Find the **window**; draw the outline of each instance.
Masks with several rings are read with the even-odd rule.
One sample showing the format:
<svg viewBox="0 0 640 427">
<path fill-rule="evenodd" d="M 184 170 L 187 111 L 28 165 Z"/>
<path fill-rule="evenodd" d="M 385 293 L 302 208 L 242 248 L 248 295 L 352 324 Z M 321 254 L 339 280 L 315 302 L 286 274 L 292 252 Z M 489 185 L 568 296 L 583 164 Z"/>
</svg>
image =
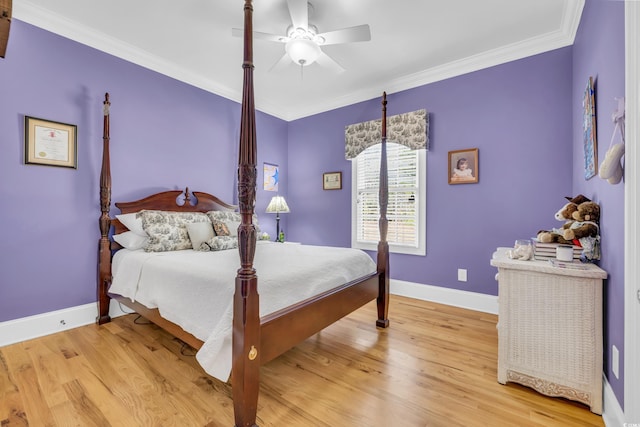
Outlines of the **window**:
<svg viewBox="0 0 640 427">
<path fill-rule="evenodd" d="M 389 195 L 387 212 L 388 226 L 388 240 L 390 252 L 420 255 L 426 255 L 426 149 L 412 150 L 403 145 L 387 142 Z M 381 144 L 377 144 L 366 149 L 352 160 L 352 247 L 376 251 L 379 238 L 379 208 L 378 199 Z"/>
</svg>

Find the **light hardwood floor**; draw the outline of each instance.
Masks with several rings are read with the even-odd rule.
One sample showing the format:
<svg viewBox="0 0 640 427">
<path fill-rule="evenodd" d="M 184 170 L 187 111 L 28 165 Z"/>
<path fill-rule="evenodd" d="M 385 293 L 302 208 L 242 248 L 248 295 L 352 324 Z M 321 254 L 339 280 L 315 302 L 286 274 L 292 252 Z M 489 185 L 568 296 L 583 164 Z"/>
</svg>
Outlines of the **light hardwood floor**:
<svg viewBox="0 0 640 427">
<path fill-rule="evenodd" d="M 263 367 L 257 422 L 262 427 L 328 426 L 332 427 L 443 426 L 604 426 L 602 418 L 590 412 L 586 406 L 562 399 L 543 396 L 528 388 L 513 384 L 501 385 L 496 380 L 497 347 L 496 316 L 392 295 L 390 309 L 390 329 L 375 329 L 375 305 L 370 304 L 312 337 Z M 136 315 L 126 315 L 102 327 L 91 325 L 0 348 L 0 425 L 4 427 L 29 426 L 233 426 L 231 387 L 203 373 L 189 349 L 182 349 L 181 343 L 151 324 L 135 324 Z"/>
</svg>

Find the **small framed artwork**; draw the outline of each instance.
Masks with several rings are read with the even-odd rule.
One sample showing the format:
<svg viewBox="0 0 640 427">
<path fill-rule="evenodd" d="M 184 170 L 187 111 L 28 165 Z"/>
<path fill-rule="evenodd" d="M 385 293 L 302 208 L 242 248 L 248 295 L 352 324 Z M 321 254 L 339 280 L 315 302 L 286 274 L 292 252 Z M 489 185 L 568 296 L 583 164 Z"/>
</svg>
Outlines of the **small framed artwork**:
<svg viewBox="0 0 640 427">
<path fill-rule="evenodd" d="M 326 173 L 323 173 L 323 190 L 338 190 L 342 189 L 342 172 L 330 172 Z"/>
<path fill-rule="evenodd" d="M 597 151 L 596 128 L 595 93 L 593 82 L 593 78 L 589 77 L 584 93 L 583 106 L 583 123 L 584 157 L 584 173 L 585 181 L 596 175 L 597 171 Z"/>
<path fill-rule="evenodd" d="M 279 176 L 279 169 L 278 165 L 267 163 L 263 163 L 263 189 L 266 191 L 271 191 L 278 192 Z"/>
<path fill-rule="evenodd" d="M 77 126 L 69 124 L 46 120 L 33 117 L 25 116 L 25 164 L 34 164 L 72 168 L 77 169 Z"/>
<path fill-rule="evenodd" d="M 478 148 L 472 148 L 468 149 L 458 150 L 448 152 L 448 184 L 462 184 L 477 183 L 478 181 L 479 168 L 478 155 Z"/>
</svg>

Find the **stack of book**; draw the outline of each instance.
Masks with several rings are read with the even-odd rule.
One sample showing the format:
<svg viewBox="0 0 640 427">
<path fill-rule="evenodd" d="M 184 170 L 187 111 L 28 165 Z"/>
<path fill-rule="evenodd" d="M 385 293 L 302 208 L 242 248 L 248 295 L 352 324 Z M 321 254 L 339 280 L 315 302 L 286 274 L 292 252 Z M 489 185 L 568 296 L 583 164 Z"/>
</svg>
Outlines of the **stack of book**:
<svg viewBox="0 0 640 427">
<path fill-rule="evenodd" d="M 565 262 L 554 259 L 549 259 L 548 262 L 553 266 L 559 268 L 575 269 L 580 270 L 586 270 L 588 264 L 577 262 Z"/>
<path fill-rule="evenodd" d="M 558 243 L 543 243 L 534 238 L 532 239 L 534 259 L 537 260 L 547 260 L 556 258 L 556 248 L 562 244 Z M 573 251 L 573 260 L 579 260 L 582 253 L 582 247 L 576 245 L 572 245 Z"/>
</svg>

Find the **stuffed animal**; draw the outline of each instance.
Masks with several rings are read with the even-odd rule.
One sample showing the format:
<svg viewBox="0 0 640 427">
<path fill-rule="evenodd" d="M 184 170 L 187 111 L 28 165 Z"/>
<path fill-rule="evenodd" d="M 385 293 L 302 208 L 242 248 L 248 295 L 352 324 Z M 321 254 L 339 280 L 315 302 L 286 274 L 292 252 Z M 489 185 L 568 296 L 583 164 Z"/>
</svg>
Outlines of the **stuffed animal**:
<svg viewBox="0 0 640 427">
<path fill-rule="evenodd" d="M 516 240 L 515 244 L 513 249 L 509 250 L 508 253 L 509 258 L 513 259 L 524 260 L 528 260 L 533 259 L 533 252 L 532 245 L 530 240 Z"/>
<path fill-rule="evenodd" d="M 600 260 L 600 252 L 599 247 L 600 237 L 599 232 L 600 206 L 593 201 L 589 201 L 578 204 L 577 211 L 573 212 L 572 216 L 575 221 L 566 229 L 563 232 L 563 238 L 567 240 L 577 242 L 583 249 L 581 258 L 584 261 Z"/>
<path fill-rule="evenodd" d="M 563 226 L 559 228 L 554 228 L 551 230 L 540 230 L 537 234 L 537 240 L 542 243 L 550 243 L 573 244 L 573 240 L 568 240 L 564 238 L 564 231 L 569 228 L 574 221 L 573 213 L 577 211 L 579 204 L 589 201 L 591 201 L 582 194 L 574 197 L 564 197 L 569 201 L 560 210 L 556 212 L 554 216 L 557 221 L 565 221 Z"/>
</svg>

